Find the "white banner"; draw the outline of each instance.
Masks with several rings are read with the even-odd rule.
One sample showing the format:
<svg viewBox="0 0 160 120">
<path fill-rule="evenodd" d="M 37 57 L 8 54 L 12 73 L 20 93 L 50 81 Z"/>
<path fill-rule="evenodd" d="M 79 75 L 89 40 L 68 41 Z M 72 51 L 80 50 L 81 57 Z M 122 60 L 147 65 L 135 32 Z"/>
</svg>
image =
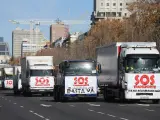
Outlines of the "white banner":
<svg viewBox="0 0 160 120">
<path fill-rule="evenodd" d="M 65 77 L 65 94 L 97 94 L 97 77 L 95 76 L 69 76 Z"/>
</svg>

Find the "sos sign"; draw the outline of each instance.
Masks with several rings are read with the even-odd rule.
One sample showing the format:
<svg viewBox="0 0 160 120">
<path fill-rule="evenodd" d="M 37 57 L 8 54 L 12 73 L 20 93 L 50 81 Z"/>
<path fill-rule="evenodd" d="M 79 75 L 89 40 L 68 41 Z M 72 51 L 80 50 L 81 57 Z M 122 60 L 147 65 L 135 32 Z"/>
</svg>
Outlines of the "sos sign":
<svg viewBox="0 0 160 120">
<path fill-rule="evenodd" d="M 156 86 L 154 86 L 155 82 L 155 76 L 153 75 L 148 76 L 150 75 L 141 75 L 143 76 L 136 75 L 135 78 L 135 82 L 136 80 L 134 88 L 156 88 Z"/>
<path fill-rule="evenodd" d="M 74 80 L 74 86 L 89 86 L 88 81 L 88 77 L 75 77 Z"/>
<path fill-rule="evenodd" d="M 13 85 L 13 81 L 11 80 L 7 80 L 7 85 Z"/>
<path fill-rule="evenodd" d="M 50 86 L 49 81 L 49 80 L 42 77 L 40 78 L 36 77 L 35 81 L 36 80 L 35 86 Z"/>
</svg>

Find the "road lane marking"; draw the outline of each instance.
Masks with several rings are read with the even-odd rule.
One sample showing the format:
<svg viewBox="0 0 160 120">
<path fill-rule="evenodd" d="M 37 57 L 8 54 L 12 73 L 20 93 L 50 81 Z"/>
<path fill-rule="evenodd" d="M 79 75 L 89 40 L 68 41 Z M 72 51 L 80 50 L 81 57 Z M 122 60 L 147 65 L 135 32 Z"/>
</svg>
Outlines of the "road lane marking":
<svg viewBox="0 0 160 120">
<path fill-rule="evenodd" d="M 51 120 L 49 119 L 44 119 L 47 120 Z"/>
<path fill-rule="evenodd" d="M 22 108 L 24 108 L 24 106 L 19 106 Z"/>
<path fill-rule="evenodd" d="M 110 114 L 106 114 L 111 117 L 117 117 L 115 116 Z"/>
<path fill-rule="evenodd" d="M 136 105 L 143 106 L 151 106 L 148 104 L 138 104 Z"/>
<path fill-rule="evenodd" d="M 91 106 L 101 106 L 97 104 L 85 103 Z"/>
<path fill-rule="evenodd" d="M 88 109 L 88 111 L 94 112 L 94 110 Z"/>
<path fill-rule="evenodd" d="M 100 114 L 104 114 L 106 113 L 100 112 L 96 112 Z"/>
<path fill-rule="evenodd" d="M 120 117 L 122 118 L 119 119 L 124 120 L 128 120 L 128 119 Z"/>
<path fill-rule="evenodd" d="M 146 109 L 144 110 L 151 111 L 156 111 L 154 110 Z"/>
<path fill-rule="evenodd" d="M 18 103 L 13 103 L 16 104 Z"/>
<path fill-rule="evenodd" d="M 74 105 L 70 105 L 72 107 L 76 107 Z"/>
<path fill-rule="evenodd" d="M 31 111 L 30 109 L 29 112 L 33 113 L 32 109 Z"/>
<path fill-rule="evenodd" d="M 45 117 L 37 113 L 34 113 L 35 115 L 40 117 L 43 118 Z"/>
<path fill-rule="evenodd" d="M 51 107 L 53 105 L 50 105 L 40 104 L 40 106 L 47 107 Z"/>
</svg>

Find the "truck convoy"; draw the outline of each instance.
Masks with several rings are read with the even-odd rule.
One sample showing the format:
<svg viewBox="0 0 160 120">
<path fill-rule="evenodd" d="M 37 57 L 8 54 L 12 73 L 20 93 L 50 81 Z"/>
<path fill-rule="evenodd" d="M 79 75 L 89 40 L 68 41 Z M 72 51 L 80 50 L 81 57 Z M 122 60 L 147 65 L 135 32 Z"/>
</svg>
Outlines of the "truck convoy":
<svg viewBox="0 0 160 120">
<path fill-rule="evenodd" d="M 53 56 L 27 56 L 21 59 L 21 66 L 22 84 L 22 91 L 24 96 L 29 96 L 33 94 L 31 93 L 40 93 L 45 94 L 45 93 L 53 95 L 54 83 L 54 71 L 53 60 Z"/>
<path fill-rule="evenodd" d="M 85 98 L 89 98 L 92 100 L 96 100 L 97 96 L 97 90 L 98 86 L 97 81 L 97 72 L 96 67 L 97 63 L 95 61 L 89 60 L 65 60 L 59 64 L 59 71 L 58 71 L 55 83 L 54 92 L 54 100 L 58 102 L 59 101 L 67 101 L 70 97 Z"/>
<path fill-rule="evenodd" d="M 156 48 L 156 43 L 154 42 L 119 42 L 106 46 L 99 47 L 96 49 L 97 61 L 97 62 L 101 64 L 101 69 L 100 74 L 98 77 L 99 82 L 98 83 L 99 86 L 103 92 L 104 98 L 107 101 L 113 100 L 115 97 L 120 98 L 121 101 L 128 100 L 152 100 L 154 104 L 155 103 L 158 103 L 160 98 L 160 73 L 158 69 L 157 62 L 159 59 L 159 53 L 157 49 Z"/>
<path fill-rule="evenodd" d="M 14 89 L 13 87 L 14 93 L 15 95 L 19 95 L 21 92 L 22 87 L 21 80 L 21 66 L 14 66 L 13 70 L 14 76 L 14 82 L 13 80 Z"/>
<path fill-rule="evenodd" d="M 3 85 L 4 89 L 13 89 L 13 67 L 5 67 L 4 69 L 3 67 L 4 73 L 4 82 L 3 80 L 4 87 Z"/>
</svg>

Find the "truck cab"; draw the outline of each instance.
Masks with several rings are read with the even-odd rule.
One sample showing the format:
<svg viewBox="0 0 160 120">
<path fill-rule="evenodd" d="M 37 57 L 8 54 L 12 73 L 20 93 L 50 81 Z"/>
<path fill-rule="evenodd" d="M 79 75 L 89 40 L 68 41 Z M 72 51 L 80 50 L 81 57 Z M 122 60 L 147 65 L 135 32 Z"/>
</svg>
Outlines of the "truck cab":
<svg viewBox="0 0 160 120">
<path fill-rule="evenodd" d="M 93 100 L 95 100 L 96 99 L 98 94 L 97 91 L 98 88 L 97 73 L 98 72 L 96 68 L 97 68 L 97 64 L 95 61 L 91 60 L 65 60 L 59 64 L 59 70 L 57 74 L 56 81 L 55 80 L 54 99 L 56 101 L 65 101 L 72 97 L 81 98 L 90 98 Z"/>
<path fill-rule="evenodd" d="M 53 60 L 53 56 L 28 56 L 21 59 L 22 79 L 22 89 L 24 96 L 27 96 L 33 94 L 31 93 L 36 93 L 44 95 L 44 94 L 48 94 L 53 95 L 54 85 L 54 69 Z"/>
</svg>

